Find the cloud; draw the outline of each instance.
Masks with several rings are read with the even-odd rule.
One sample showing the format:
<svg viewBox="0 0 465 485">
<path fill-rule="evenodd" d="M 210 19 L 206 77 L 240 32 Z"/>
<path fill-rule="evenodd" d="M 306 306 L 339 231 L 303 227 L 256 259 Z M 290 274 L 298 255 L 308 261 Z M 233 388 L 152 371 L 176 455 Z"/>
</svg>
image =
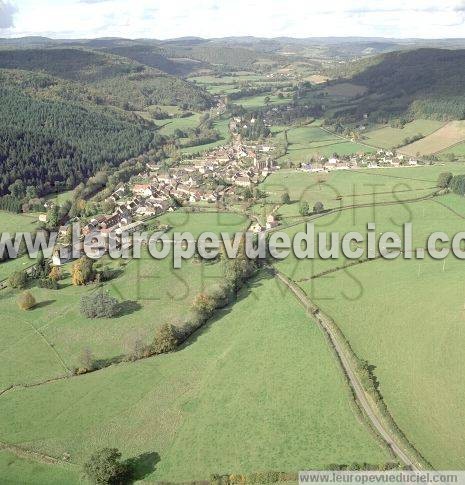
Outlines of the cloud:
<svg viewBox="0 0 465 485">
<path fill-rule="evenodd" d="M 111 0 L 79 0 L 79 3 L 83 3 L 92 4 L 102 3 L 110 1 Z"/>
<path fill-rule="evenodd" d="M 0 0 L 0 29 L 5 29 L 10 28 L 14 26 L 14 15 L 17 10 L 15 6 L 8 2 L 3 0 Z"/>
<path fill-rule="evenodd" d="M 111 36 L 130 38 L 170 38 L 187 36 L 212 37 L 251 35 L 267 37 L 280 36 L 301 37 L 342 36 L 435 37 L 465 37 L 465 0 L 400 0 L 314 0 L 304 3 L 300 0 L 267 0 L 267 7 L 263 9 L 263 0 L 236 0 L 232 2 L 221 0 L 141 0 L 130 2 L 123 0 L 22 0 L 0 0 L 3 11 L 7 5 L 10 10 L 8 17 L 2 11 L 2 24 L 11 26 L 3 33 L 10 36 L 41 35 L 84 38 Z M 22 5 L 14 19 L 11 9 L 15 2 Z"/>
</svg>

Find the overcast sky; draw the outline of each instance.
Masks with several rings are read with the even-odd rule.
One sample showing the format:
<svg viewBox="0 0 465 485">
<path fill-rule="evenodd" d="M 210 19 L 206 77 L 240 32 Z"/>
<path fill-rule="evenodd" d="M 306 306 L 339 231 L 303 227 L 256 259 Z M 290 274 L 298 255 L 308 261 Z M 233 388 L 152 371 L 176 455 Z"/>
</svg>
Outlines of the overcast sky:
<svg viewBox="0 0 465 485">
<path fill-rule="evenodd" d="M 30 35 L 40 35 L 57 38 L 85 38 L 111 36 L 134 38 L 146 37 L 163 39 L 184 36 L 216 37 L 249 35 L 268 37 L 284 36 L 301 37 L 324 36 L 362 36 L 439 38 L 450 37 L 465 37 L 465 0 L 370 0 L 365 1 L 343 0 L 0 0 L 0 37 L 12 37 Z"/>
</svg>

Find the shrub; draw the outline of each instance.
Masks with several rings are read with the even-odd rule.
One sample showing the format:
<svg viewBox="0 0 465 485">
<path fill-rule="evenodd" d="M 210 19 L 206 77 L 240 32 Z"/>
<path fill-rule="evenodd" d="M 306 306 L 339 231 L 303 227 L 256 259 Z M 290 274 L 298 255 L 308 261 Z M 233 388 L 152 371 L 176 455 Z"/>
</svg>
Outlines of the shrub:
<svg viewBox="0 0 465 485">
<path fill-rule="evenodd" d="M 284 192 L 281 197 L 281 200 L 282 204 L 290 204 L 291 201 L 290 196 L 288 192 Z"/>
<path fill-rule="evenodd" d="M 49 279 L 56 282 L 60 280 L 61 278 L 61 271 L 59 267 L 57 266 L 53 266 L 50 271 L 49 275 Z"/>
<path fill-rule="evenodd" d="M 80 305 L 81 313 L 88 318 L 112 318 L 118 313 L 119 307 L 118 300 L 113 297 L 106 291 L 102 290 L 91 294 L 82 296 Z"/>
<path fill-rule="evenodd" d="M 439 174 L 437 182 L 437 186 L 441 188 L 445 188 L 449 187 L 449 185 L 452 179 L 453 175 L 451 172 L 443 172 Z"/>
<path fill-rule="evenodd" d="M 26 287 L 27 283 L 27 276 L 25 272 L 23 271 L 17 271 L 10 275 L 10 276 L 8 280 L 8 283 L 10 287 L 18 289 L 22 289 Z"/>
<path fill-rule="evenodd" d="M 96 363 L 92 351 L 88 348 L 84 348 L 81 353 L 79 359 L 79 368 L 76 370 L 76 374 L 82 374 L 93 371 L 96 367 Z"/>
<path fill-rule="evenodd" d="M 299 214 L 302 216 L 308 216 L 310 211 L 308 202 L 307 201 L 303 201 L 300 203 L 299 210 Z"/>
<path fill-rule="evenodd" d="M 130 477 L 131 471 L 128 465 L 120 461 L 122 455 L 117 448 L 104 448 L 94 453 L 84 465 L 84 473 L 91 482 L 98 485 L 125 483 L 128 479 Z"/>
<path fill-rule="evenodd" d="M 72 282 L 74 286 L 84 285 L 88 283 L 94 279 L 95 273 L 93 267 L 94 261 L 86 256 L 85 255 L 73 264 L 71 272 L 72 276 Z"/>
<path fill-rule="evenodd" d="M 29 291 L 26 291 L 19 295 L 17 302 L 19 307 L 24 310 L 28 310 L 32 308 L 36 305 L 36 301 L 34 297 Z"/>
<path fill-rule="evenodd" d="M 324 208 L 324 206 L 322 202 L 318 201 L 314 203 L 313 212 L 315 213 L 319 213 L 323 212 Z"/>
<path fill-rule="evenodd" d="M 197 295 L 192 304 L 192 308 L 197 315 L 202 318 L 207 319 L 210 317 L 214 310 L 216 305 L 214 299 L 205 293 L 201 293 Z"/>
<path fill-rule="evenodd" d="M 137 337 L 129 342 L 128 349 L 128 353 L 125 359 L 127 361 L 131 361 L 131 362 L 139 360 L 148 357 L 153 354 L 153 350 L 150 346 L 145 344 L 143 338 Z"/>
<path fill-rule="evenodd" d="M 48 289 L 57 290 L 58 288 L 58 284 L 56 280 L 49 278 L 42 278 L 41 280 L 40 278 L 38 285 L 40 288 L 44 288 Z"/>
<path fill-rule="evenodd" d="M 157 328 L 153 344 L 153 349 L 156 354 L 165 353 L 170 352 L 176 349 L 177 345 L 177 340 L 175 331 L 172 325 L 168 324 L 164 324 Z"/>
</svg>

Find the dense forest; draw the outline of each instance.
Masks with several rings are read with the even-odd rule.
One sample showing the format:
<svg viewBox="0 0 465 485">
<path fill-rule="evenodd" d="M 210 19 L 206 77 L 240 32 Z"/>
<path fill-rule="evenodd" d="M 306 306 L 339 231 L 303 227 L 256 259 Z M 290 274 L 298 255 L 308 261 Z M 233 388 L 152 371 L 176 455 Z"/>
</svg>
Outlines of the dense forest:
<svg viewBox="0 0 465 485">
<path fill-rule="evenodd" d="M 143 125 L 136 122 L 131 123 L 115 115 L 75 104 L 56 101 L 35 99 L 11 87 L 1 87 L 0 92 L 1 101 L 0 108 L 0 196 L 12 191 L 11 184 L 17 180 L 21 180 L 21 189 L 18 194 L 13 186 L 13 195 L 22 196 L 27 186 L 35 187 L 37 194 L 42 195 L 59 187 L 71 188 L 92 175 L 103 166 L 114 166 L 127 159 L 156 146 L 158 138 L 154 131 Z"/>
</svg>

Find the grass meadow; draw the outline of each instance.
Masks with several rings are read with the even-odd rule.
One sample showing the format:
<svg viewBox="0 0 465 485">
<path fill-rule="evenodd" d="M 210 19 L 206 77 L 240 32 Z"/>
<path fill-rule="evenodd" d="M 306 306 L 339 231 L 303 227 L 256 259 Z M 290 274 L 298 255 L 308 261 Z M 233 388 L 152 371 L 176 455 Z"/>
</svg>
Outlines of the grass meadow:
<svg viewBox="0 0 465 485">
<path fill-rule="evenodd" d="M 38 219 L 36 214 L 17 214 L 5 211 L 0 211 L 0 233 L 7 232 L 13 233 L 20 232 L 31 232 L 37 229 Z"/>
<path fill-rule="evenodd" d="M 394 128 L 387 126 L 365 133 L 366 139 L 366 143 L 382 148 L 390 149 L 403 143 L 403 140 L 419 134 L 426 136 L 444 126 L 444 122 L 433 120 L 423 120 L 419 119 L 406 124 L 403 128 Z"/>
<path fill-rule="evenodd" d="M 441 152 L 462 142 L 465 141 L 465 121 L 450 121 L 445 125 L 424 138 L 402 148 L 400 151 L 409 155 L 415 156 L 416 154 L 425 155 Z"/>
<path fill-rule="evenodd" d="M 331 157 L 334 153 L 340 156 L 374 151 L 373 149 L 354 142 L 346 141 L 335 135 L 327 132 L 313 123 L 312 124 L 299 127 L 294 127 L 287 130 L 288 148 L 287 153 L 279 159 L 280 162 L 289 161 L 302 163 L 307 161 L 311 158 L 317 156 L 322 156 Z M 273 130 L 276 141 L 284 141 L 284 127 L 278 127 Z"/>
<path fill-rule="evenodd" d="M 171 258 L 156 260 L 144 250 L 141 259 L 128 260 L 123 266 L 107 257 L 98 262 L 97 266 L 113 268 L 117 273 L 117 277 L 103 285 L 124 304 L 121 315 L 113 319 L 95 320 L 84 318 L 79 309 L 81 296 L 95 290 L 95 285 L 77 287 L 71 286 L 70 265 L 65 268 L 60 290 L 34 288 L 30 289 L 39 305 L 29 312 L 19 311 L 16 301 L 19 291 L 7 288 L 1 292 L 0 299 L 4 317 L 0 323 L 2 338 L 0 344 L 0 354 L 6 365 L 0 367 L 0 390 L 14 384 L 29 384 L 67 374 L 67 368 L 77 367 L 83 349 L 89 348 L 98 360 L 107 361 L 130 352 L 132 343 L 138 339 L 148 343 L 153 339 L 155 327 L 166 322 L 175 324 L 190 316 L 190 304 L 198 293 L 218 284 L 222 278 L 220 264 L 204 264 L 193 260 L 185 261 L 181 269 L 173 269 Z M 232 232 L 244 228 L 246 223 L 244 217 L 233 214 L 223 214 L 197 213 L 165 216 L 165 221 L 176 229 L 190 231 L 196 236 L 205 230 Z"/>
<path fill-rule="evenodd" d="M 285 224 L 300 218 L 299 211 L 300 201 L 307 201 L 311 209 L 316 201 L 321 201 L 326 209 L 336 208 L 354 204 L 370 204 L 391 201 L 400 201 L 408 199 L 421 197 L 434 192 L 439 173 L 450 170 L 454 173 L 465 173 L 465 165 L 457 163 L 409 168 L 368 169 L 337 171 L 321 174 L 282 169 L 270 175 L 259 187 L 267 193 L 267 198 L 263 201 L 271 207 L 281 203 L 281 197 L 284 192 L 289 192 L 291 204 L 281 205 L 277 212 Z M 259 204 L 256 208 L 257 213 L 262 213 Z"/>
<path fill-rule="evenodd" d="M 94 449 L 106 446 L 115 446 L 121 449 L 126 457 L 137 457 L 144 453 L 154 453 L 153 467 L 145 477 L 149 480 L 187 480 L 208 478 L 212 472 L 250 472 L 260 470 L 294 471 L 307 468 L 320 468 L 332 463 L 370 462 L 379 463 L 389 460 L 389 456 L 373 437 L 355 411 L 344 378 L 320 331 L 294 299 L 276 280 L 264 277 L 253 280 L 243 291 L 238 302 L 222 311 L 177 352 L 133 363 L 120 364 L 95 373 L 32 388 L 5 393 L 0 399 L 0 418 L 3 440 L 59 456 L 69 452 L 73 463 L 82 463 Z"/>
<path fill-rule="evenodd" d="M 462 275 L 463 262 L 450 255 L 445 262 L 426 258 L 422 261 L 399 258 L 395 260 L 374 260 L 319 276 L 322 272 L 339 267 L 349 262 L 343 258 L 335 260 L 329 259 L 301 260 L 291 257 L 276 263 L 277 268 L 296 281 L 315 303 L 334 319 L 345 335 L 356 354 L 375 366 L 375 374 L 380 383 L 380 390 L 392 415 L 407 437 L 434 467 L 440 469 L 462 469 L 465 465 L 463 423 L 465 419 L 462 403 L 465 397 L 459 370 L 463 365 L 462 349 L 465 342 L 464 311 L 465 288 Z M 336 231 L 342 234 L 352 230 L 366 234 L 366 222 L 376 222 L 377 239 L 384 232 L 393 230 L 402 235 L 401 224 L 411 222 L 413 226 L 413 248 L 425 247 L 428 235 L 434 231 L 442 231 L 451 236 L 462 230 L 465 213 L 463 198 L 451 194 L 423 202 L 355 209 L 321 217 L 314 222 L 317 231 Z M 303 224 L 285 230 L 291 236 L 304 228 Z"/>
<path fill-rule="evenodd" d="M 225 144 L 229 141 L 230 137 L 229 128 L 228 129 L 229 123 L 228 119 L 216 119 L 213 123 L 213 128 L 220 133 L 220 139 L 214 142 L 206 144 L 189 147 L 182 148 L 181 150 L 182 154 L 187 155 L 193 155 L 200 154 L 206 151 L 211 149 Z"/>
<path fill-rule="evenodd" d="M 463 366 L 463 348 L 465 344 L 463 262 L 451 257 L 445 262 L 428 259 L 420 262 L 414 260 L 376 261 L 359 265 L 301 285 L 337 323 L 348 339 L 355 353 L 375 367 L 375 373 L 380 383 L 379 389 L 392 415 L 409 440 L 436 469 L 463 469 L 465 465 L 465 437 L 463 431 L 465 390 L 460 370 Z"/>
<path fill-rule="evenodd" d="M 0 461 L 1 479 L 3 485 L 34 485 L 38 484 L 45 485 L 76 485 L 83 482 L 80 479 L 80 470 L 76 467 L 64 465 L 52 465 L 38 462 L 25 457 L 20 457 L 8 451 L 0 451 Z"/>
</svg>

